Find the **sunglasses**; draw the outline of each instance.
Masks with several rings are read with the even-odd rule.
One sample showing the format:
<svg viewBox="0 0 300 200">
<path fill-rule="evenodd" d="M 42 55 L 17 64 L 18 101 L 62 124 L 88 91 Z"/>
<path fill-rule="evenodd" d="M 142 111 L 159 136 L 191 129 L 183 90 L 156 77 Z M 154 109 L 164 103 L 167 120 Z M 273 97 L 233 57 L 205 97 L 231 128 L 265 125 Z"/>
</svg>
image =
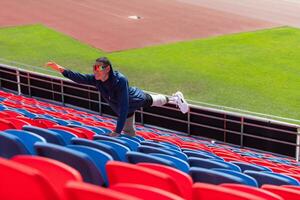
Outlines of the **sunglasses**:
<svg viewBox="0 0 300 200">
<path fill-rule="evenodd" d="M 93 70 L 96 71 L 102 71 L 108 66 L 100 65 L 93 65 Z"/>
</svg>

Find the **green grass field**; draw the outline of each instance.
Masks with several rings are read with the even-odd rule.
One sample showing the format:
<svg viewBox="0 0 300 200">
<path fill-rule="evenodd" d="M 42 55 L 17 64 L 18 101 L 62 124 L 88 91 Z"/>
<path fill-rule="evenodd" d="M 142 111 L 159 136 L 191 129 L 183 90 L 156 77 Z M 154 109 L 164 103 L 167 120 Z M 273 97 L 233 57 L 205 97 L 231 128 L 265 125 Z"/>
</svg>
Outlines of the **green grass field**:
<svg viewBox="0 0 300 200">
<path fill-rule="evenodd" d="M 180 89 L 188 99 L 242 109 L 262 113 L 297 119 L 300 120 L 300 29 L 285 27 L 246 33 L 237 34 L 190 41 L 118 52 L 108 54 L 41 25 L 19 27 L 5 28 L 0 29 L 0 58 L 16 61 L 41 67 L 45 62 L 52 60 L 71 69 L 81 72 L 90 73 L 92 64 L 97 57 L 106 55 L 113 61 L 115 69 L 120 71 L 129 77 L 130 84 L 149 91 L 167 94 L 171 94 Z"/>
</svg>

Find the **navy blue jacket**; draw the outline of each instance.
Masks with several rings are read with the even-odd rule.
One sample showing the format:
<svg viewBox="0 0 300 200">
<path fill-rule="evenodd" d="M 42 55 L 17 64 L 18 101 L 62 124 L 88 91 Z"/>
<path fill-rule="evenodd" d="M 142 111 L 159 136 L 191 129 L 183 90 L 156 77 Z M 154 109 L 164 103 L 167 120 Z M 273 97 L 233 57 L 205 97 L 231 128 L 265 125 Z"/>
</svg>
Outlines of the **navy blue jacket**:
<svg viewBox="0 0 300 200">
<path fill-rule="evenodd" d="M 127 115 L 133 113 L 137 109 L 143 106 L 145 102 L 146 98 L 145 93 L 141 89 L 134 87 L 129 87 L 127 78 L 124 75 L 117 71 L 114 71 L 111 67 L 109 78 L 104 83 L 100 80 L 96 80 L 94 74 L 83 74 L 71 71 L 66 69 L 62 74 L 67 78 L 77 83 L 91 85 L 95 86 L 100 92 L 105 101 L 109 104 L 112 109 L 118 116 L 117 125 L 115 132 L 119 133 L 123 130 Z"/>
</svg>

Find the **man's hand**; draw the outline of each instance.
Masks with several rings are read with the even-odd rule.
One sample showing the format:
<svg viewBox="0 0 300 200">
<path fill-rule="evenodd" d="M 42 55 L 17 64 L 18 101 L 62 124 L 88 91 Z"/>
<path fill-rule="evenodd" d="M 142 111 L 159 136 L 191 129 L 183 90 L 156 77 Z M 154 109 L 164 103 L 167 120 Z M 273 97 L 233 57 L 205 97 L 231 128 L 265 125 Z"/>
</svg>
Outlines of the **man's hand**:
<svg viewBox="0 0 300 200">
<path fill-rule="evenodd" d="M 65 70 L 65 68 L 59 65 L 54 62 L 48 62 L 47 61 L 46 66 L 53 68 L 52 69 L 61 73 Z"/>
</svg>

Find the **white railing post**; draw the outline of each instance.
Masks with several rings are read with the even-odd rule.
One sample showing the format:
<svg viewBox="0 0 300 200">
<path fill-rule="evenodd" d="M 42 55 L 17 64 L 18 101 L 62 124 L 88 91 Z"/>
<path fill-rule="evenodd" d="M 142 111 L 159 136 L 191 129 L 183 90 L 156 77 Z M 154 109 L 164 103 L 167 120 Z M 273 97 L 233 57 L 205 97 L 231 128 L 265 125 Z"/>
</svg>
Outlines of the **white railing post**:
<svg viewBox="0 0 300 200">
<path fill-rule="evenodd" d="M 300 127 L 298 127 L 297 130 L 296 145 L 297 145 L 296 148 L 296 161 L 299 162 L 300 156 L 300 145 L 299 147 L 300 143 Z"/>
</svg>

